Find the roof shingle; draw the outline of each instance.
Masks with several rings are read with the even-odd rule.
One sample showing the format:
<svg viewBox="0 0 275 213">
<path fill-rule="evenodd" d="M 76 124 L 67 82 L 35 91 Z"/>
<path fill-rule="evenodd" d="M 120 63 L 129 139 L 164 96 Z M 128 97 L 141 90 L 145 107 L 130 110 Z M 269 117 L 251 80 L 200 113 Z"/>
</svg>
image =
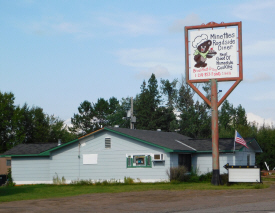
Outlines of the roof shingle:
<svg viewBox="0 0 275 213">
<path fill-rule="evenodd" d="M 39 154 L 43 152 L 48 150 L 57 146 L 57 143 L 37 143 L 35 144 L 20 144 L 5 152 L 4 155 L 16 155 L 33 154 Z"/>
<path fill-rule="evenodd" d="M 166 149 L 170 149 L 170 151 L 175 152 L 212 152 L 212 139 L 193 139 L 189 137 L 173 132 L 167 132 L 144 130 L 131 129 L 112 127 L 106 127 L 104 128 L 89 134 L 80 138 L 88 137 L 89 135 L 96 134 L 101 131 L 109 131 L 135 139 L 139 140 L 146 143 Z M 48 150 L 55 148 L 59 149 L 67 145 L 65 144 L 57 148 L 57 143 L 38 143 L 34 144 L 20 144 L 9 150 L 2 155 L 25 155 L 40 154 Z M 234 138 L 219 138 L 219 150 L 225 152 L 232 152 L 234 148 Z M 251 145 L 256 152 L 262 152 L 260 147 L 254 138 L 245 138 L 246 142 Z M 235 150 L 239 150 L 244 147 L 240 144 L 236 143 Z M 75 140 L 68 143 L 69 144 L 79 140 Z"/>
</svg>

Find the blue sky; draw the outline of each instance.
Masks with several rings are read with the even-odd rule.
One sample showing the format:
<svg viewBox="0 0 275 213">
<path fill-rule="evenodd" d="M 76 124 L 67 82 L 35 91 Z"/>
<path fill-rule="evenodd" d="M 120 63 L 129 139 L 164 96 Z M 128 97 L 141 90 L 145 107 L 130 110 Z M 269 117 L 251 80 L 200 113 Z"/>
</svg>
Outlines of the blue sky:
<svg viewBox="0 0 275 213">
<path fill-rule="evenodd" d="M 25 102 L 30 106 L 38 106 L 43 108 L 45 113 L 57 116 L 64 120 L 70 119 L 84 100 L 95 102 L 101 97 L 107 99 L 113 96 L 119 99 L 134 96 L 140 92 L 140 86 L 143 80 L 147 80 L 153 72 L 158 79 L 181 79 L 185 69 L 184 26 L 205 24 L 211 21 L 219 23 L 236 22 L 242 21 L 243 31 L 243 61 L 244 79 L 231 94 L 228 99 L 236 108 L 240 103 L 246 110 L 248 119 L 260 123 L 264 121 L 268 124 L 275 121 L 274 67 L 275 25 L 275 1 L 194 1 L 158 1 L 154 0 L 138 1 L 62 1 L 40 1 L 32 0 L 10 1 L 0 0 L 0 92 L 13 92 L 16 98 L 15 103 L 22 106 Z M 223 83 L 218 87 L 225 92 L 232 83 Z"/>
</svg>

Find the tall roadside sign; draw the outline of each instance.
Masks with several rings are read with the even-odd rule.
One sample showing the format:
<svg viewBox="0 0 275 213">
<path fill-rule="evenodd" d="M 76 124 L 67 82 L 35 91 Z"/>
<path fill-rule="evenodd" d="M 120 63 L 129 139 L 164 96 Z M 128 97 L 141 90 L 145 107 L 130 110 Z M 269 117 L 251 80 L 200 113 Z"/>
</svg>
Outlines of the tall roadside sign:
<svg viewBox="0 0 275 213">
<path fill-rule="evenodd" d="M 218 24 L 214 22 L 209 23 L 196 26 L 185 26 L 185 57 L 186 81 L 203 100 L 211 107 L 212 111 L 212 167 L 213 171 L 211 184 L 216 185 L 220 185 L 221 181 L 220 178 L 219 155 L 219 146 L 218 139 L 219 141 L 218 122 L 218 108 L 222 103 L 243 79 L 242 58 L 242 22 L 222 23 Z M 217 82 L 227 81 L 236 81 L 220 100 L 218 101 Z M 211 98 L 209 99 L 203 94 L 199 90 L 193 83 L 199 83 L 208 82 L 211 81 Z"/>
</svg>

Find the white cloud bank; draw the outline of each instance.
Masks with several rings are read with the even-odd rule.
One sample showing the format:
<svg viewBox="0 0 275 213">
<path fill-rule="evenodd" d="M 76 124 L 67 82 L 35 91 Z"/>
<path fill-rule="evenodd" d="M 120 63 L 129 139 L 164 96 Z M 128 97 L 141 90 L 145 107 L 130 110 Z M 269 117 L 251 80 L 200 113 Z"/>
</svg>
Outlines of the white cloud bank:
<svg viewBox="0 0 275 213">
<path fill-rule="evenodd" d="M 202 21 L 199 16 L 200 15 L 195 14 L 191 14 L 187 16 L 183 19 L 179 19 L 174 21 L 174 22 L 169 29 L 172 32 L 184 32 L 184 27 L 186 26 L 199 25 L 203 22 Z"/>
<path fill-rule="evenodd" d="M 85 21 L 86 22 L 71 22 L 59 17 L 52 17 L 48 18 L 41 18 L 41 20 L 30 22 L 27 26 L 23 26 L 24 29 L 34 34 L 41 36 L 45 36 L 66 35 L 71 35 L 76 37 L 77 38 L 82 38 L 93 37 L 94 35 L 93 31 L 94 27 L 89 23 Z"/>
<path fill-rule="evenodd" d="M 118 57 L 121 64 L 135 68 L 139 73 L 135 76 L 138 78 L 146 78 L 152 74 L 152 72 L 160 77 L 167 77 L 171 75 L 183 73 L 184 71 L 184 52 L 177 53 L 172 51 L 165 48 L 143 48 L 139 49 L 124 49 L 117 52 L 116 54 Z"/>
<path fill-rule="evenodd" d="M 254 20 L 267 22 L 270 21 L 274 22 L 271 20 L 266 19 L 266 14 L 271 13 L 271 14 L 274 13 L 275 5 L 275 1 L 271 0 L 263 0 L 259 1 L 248 1 L 245 3 L 238 5 L 233 12 L 234 15 L 242 20 Z"/>
<path fill-rule="evenodd" d="M 269 118 L 270 119 L 265 119 L 259 116 L 252 113 L 247 113 L 247 120 L 252 123 L 255 122 L 257 122 L 255 123 L 259 126 L 257 127 L 260 127 L 265 123 L 266 126 L 273 126 L 275 122 L 275 121 Z"/>
<path fill-rule="evenodd" d="M 262 73 L 257 73 L 251 76 L 251 75 L 245 78 L 244 77 L 244 82 L 251 83 L 256 83 L 265 81 L 269 81 L 273 80 L 273 77 L 271 75 L 264 72 L 260 72 Z"/>
<path fill-rule="evenodd" d="M 275 39 L 272 39 L 268 40 L 264 40 L 251 43 L 243 48 L 243 54 L 249 56 L 253 55 L 259 57 L 266 57 L 266 55 L 272 55 L 273 57 L 273 48 L 270 48 L 275 46 Z"/>
<path fill-rule="evenodd" d="M 152 73 L 154 73 L 157 78 L 162 78 L 169 77 L 170 75 L 170 73 L 169 73 L 167 68 L 160 65 L 156 65 L 158 66 L 151 67 L 145 70 L 140 71 L 136 76 L 138 79 L 148 79 L 150 78 Z"/>
<path fill-rule="evenodd" d="M 101 16 L 97 18 L 100 23 L 105 26 L 108 26 L 111 34 L 121 34 L 135 36 L 145 35 L 149 35 L 157 33 L 159 30 L 159 22 L 153 17 L 148 15 L 130 14 L 126 14 L 104 14 L 104 16 Z"/>
<path fill-rule="evenodd" d="M 69 118 L 64 121 L 64 126 L 70 127 L 74 127 L 73 126 L 71 123 L 71 118 Z"/>
</svg>

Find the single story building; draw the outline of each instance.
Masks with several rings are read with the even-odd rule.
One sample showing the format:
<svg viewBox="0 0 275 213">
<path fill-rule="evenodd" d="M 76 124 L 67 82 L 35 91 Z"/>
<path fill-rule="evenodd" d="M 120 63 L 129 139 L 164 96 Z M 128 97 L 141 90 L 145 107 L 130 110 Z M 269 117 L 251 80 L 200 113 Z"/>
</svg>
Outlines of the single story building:
<svg viewBox="0 0 275 213">
<path fill-rule="evenodd" d="M 42 144 L 21 144 L 4 153 L 4 157 L 11 157 L 12 176 L 16 184 L 52 183 L 55 175 L 66 178 L 67 184 L 74 180 L 80 179 L 97 181 L 110 180 L 123 181 L 125 176 L 144 182 L 169 181 L 167 171 L 172 167 L 176 167 L 183 165 L 190 170 L 195 168 L 200 174 L 212 171 L 212 144 L 211 139 L 207 140 L 201 140 L 195 139 L 173 132 L 166 132 L 119 128 L 113 127 L 106 127 L 91 133 L 72 141 L 58 146 L 58 143 Z M 220 170 L 221 174 L 227 172 L 223 167 L 227 162 L 231 165 L 255 165 L 255 153 L 262 151 L 255 138 L 245 138 L 248 145 L 249 149 L 237 143 L 236 148 L 234 152 L 234 138 L 230 139 L 219 139 L 220 159 Z"/>
</svg>

